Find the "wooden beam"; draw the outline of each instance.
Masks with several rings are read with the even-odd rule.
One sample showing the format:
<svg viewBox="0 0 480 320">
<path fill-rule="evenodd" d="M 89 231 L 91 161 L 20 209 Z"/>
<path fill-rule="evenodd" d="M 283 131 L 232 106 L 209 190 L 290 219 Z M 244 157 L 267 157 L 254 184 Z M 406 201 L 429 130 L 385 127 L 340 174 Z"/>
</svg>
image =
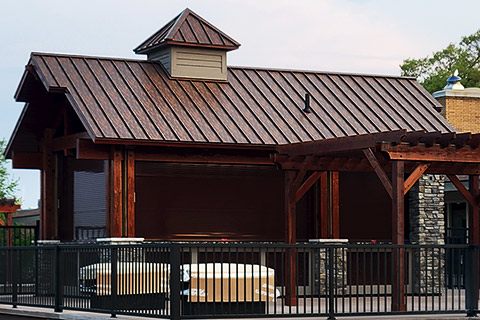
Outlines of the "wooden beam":
<svg viewBox="0 0 480 320">
<path fill-rule="evenodd" d="M 88 139 L 76 139 L 76 158 L 79 159 L 102 160 L 106 160 L 110 159 L 111 155 L 111 147 L 106 145 L 97 145 L 92 141 Z M 124 155 L 121 155 L 122 160 Z"/>
<path fill-rule="evenodd" d="M 18 205 L 1 205 L 0 203 L 0 213 L 13 213 L 17 212 L 20 208 L 22 206 Z"/>
<path fill-rule="evenodd" d="M 469 220 L 470 240 L 470 244 L 476 245 L 480 244 L 480 222 L 479 224 L 480 219 L 479 215 L 480 213 L 479 204 L 477 201 L 475 204 L 470 206 L 469 211 L 470 215 Z M 472 196 L 476 200 L 480 194 L 479 187 L 479 175 L 470 175 L 469 178 L 469 189 Z"/>
<path fill-rule="evenodd" d="M 470 206 L 475 207 L 477 203 L 476 200 L 470 192 L 462 183 L 458 178 L 456 175 L 446 175 L 455 186 L 469 204 Z"/>
<path fill-rule="evenodd" d="M 392 164 L 392 244 L 404 244 L 404 165 L 403 161 L 394 161 Z M 394 268 L 393 272 L 392 295 L 392 311 L 406 311 L 405 294 L 405 271 L 404 248 L 393 248 L 393 262 Z"/>
<path fill-rule="evenodd" d="M 308 155 L 322 155 L 336 153 L 344 151 L 360 150 L 374 147 L 378 143 L 383 141 L 394 142 L 400 142 L 402 138 L 406 135 L 406 130 L 399 130 L 395 131 L 385 132 L 380 133 L 360 135 L 336 138 L 313 141 L 280 146 L 277 148 L 278 152 L 287 154 L 291 156 Z"/>
<path fill-rule="evenodd" d="M 12 167 L 16 169 L 41 169 L 42 167 L 42 153 L 36 153 L 16 152 L 12 152 Z"/>
<path fill-rule="evenodd" d="M 254 157 L 231 155 L 210 155 L 182 154 L 160 153 L 150 153 L 136 152 L 136 159 L 139 161 L 171 162 L 193 163 L 224 164 L 232 164 L 275 165 L 273 159 L 266 157 Z"/>
<path fill-rule="evenodd" d="M 410 146 L 406 144 L 393 145 L 384 143 L 380 145 L 380 150 L 387 153 L 391 160 L 415 161 L 432 162 L 446 162 L 451 163 L 455 162 L 462 163 L 473 163 L 477 164 L 480 163 L 480 148 L 472 148 L 469 146 L 465 146 L 461 148 L 457 148 L 452 146 L 442 148 L 441 146 L 437 145 L 428 148 L 422 145 L 414 146 Z"/>
<path fill-rule="evenodd" d="M 428 168 L 430 164 L 419 164 L 415 169 L 409 176 L 405 181 L 404 192 L 405 195 L 413 186 L 424 173 Z"/>
<path fill-rule="evenodd" d="M 296 193 L 296 192 L 303 182 L 304 179 L 306 175 L 307 171 L 305 168 L 302 168 L 296 175 L 296 176 L 292 184 L 291 192 Z"/>
<path fill-rule="evenodd" d="M 127 181 L 126 185 L 127 189 L 127 205 L 126 203 L 127 209 L 127 237 L 135 237 L 135 151 L 130 149 L 126 151 L 126 177 Z"/>
<path fill-rule="evenodd" d="M 364 149 L 363 152 L 366 158 L 367 159 L 382 183 L 385 189 L 391 198 L 392 198 L 392 186 L 391 182 L 389 178 L 376 157 L 371 149 L 370 148 L 368 149 Z"/>
<path fill-rule="evenodd" d="M 87 132 L 80 132 L 82 133 L 78 133 L 60 137 L 53 139 L 53 151 L 55 152 L 59 151 L 63 151 L 67 149 L 73 149 L 77 147 L 77 140 L 80 139 L 86 139 L 90 140 L 90 138 Z"/>
<path fill-rule="evenodd" d="M 111 203 L 110 208 L 110 233 L 111 231 L 110 237 L 121 237 L 123 233 L 122 230 L 122 219 L 123 213 L 122 202 L 122 159 L 121 150 L 116 147 L 112 147 L 110 165 L 110 175 L 109 179 L 111 180 L 110 185 L 111 185 L 110 192 L 110 199 Z"/>
<path fill-rule="evenodd" d="M 295 197 L 295 201 L 297 204 L 306 193 L 322 175 L 322 172 L 320 172 L 316 171 L 311 174 L 296 191 Z"/>
</svg>

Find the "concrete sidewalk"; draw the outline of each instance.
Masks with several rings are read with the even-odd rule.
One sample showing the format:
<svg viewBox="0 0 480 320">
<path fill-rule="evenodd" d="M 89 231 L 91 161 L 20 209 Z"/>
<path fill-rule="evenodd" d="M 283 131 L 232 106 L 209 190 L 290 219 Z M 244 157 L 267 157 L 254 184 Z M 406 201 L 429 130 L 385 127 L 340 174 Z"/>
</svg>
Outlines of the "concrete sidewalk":
<svg viewBox="0 0 480 320">
<path fill-rule="evenodd" d="M 85 312 L 66 310 L 60 313 L 53 312 L 52 309 L 32 307 L 23 307 L 13 308 L 7 305 L 0 305 L 0 320 L 16 320 L 39 319 L 55 319 L 72 320 L 110 320 L 112 319 L 109 314 Z M 441 314 L 439 315 L 417 315 L 373 316 L 372 315 L 362 316 L 336 317 L 340 320 L 365 320 L 369 319 L 376 320 L 400 319 L 421 320 L 433 320 L 437 319 L 442 320 L 458 320 L 479 319 L 466 317 L 465 314 Z M 142 320 L 153 319 L 150 317 L 140 317 L 119 315 L 116 319 L 133 320 Z M 301 317 L 301 319 L 312 320 L 327 319 L 327 317 Z M 281 320 L 292 319 L 292 318 L 280 317 L 275 319 Z M 238 320 L 248 320 L 240 318 L 234 318 Z M 268 318 L 256 318 L 259 319 L 266 319 Z M 267 319 L 273 319 L 270 317 Z"/>
</svg>

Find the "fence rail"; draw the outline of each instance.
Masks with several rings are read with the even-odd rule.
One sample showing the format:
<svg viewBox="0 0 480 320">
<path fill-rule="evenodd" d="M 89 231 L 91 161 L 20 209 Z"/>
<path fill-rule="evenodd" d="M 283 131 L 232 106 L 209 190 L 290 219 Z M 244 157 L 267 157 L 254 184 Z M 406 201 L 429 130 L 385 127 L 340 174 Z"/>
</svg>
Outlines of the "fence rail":
<svg viewBox="0 0 480 320">
<path fill-rule="evenodd" d="M 139 245 L 85 245 L 71 244 L 0 248 L 0 304 L 48 307 L 60 312 L 64 309 L 177 319 L 185 318 L 323 316 L 332 319 L 336 316 L 375 314 L 466 313 L 473 316 L 478 310 L 478 275 L 479 247 L 468 245 L 440 245 L 340 244 L 309 243 L 292 245 L 273 243 L 152 243 Z M 398 285 L 398 274 L 405 274 L 404 284 Z"/>
<path fill-rule="evenodd" d="M 0 226 L 0 247 L 9 246 L 28 246 L 35 245 L 38 239 L 39 232 L 38 230 L 38 226 Z"/>
</svg>

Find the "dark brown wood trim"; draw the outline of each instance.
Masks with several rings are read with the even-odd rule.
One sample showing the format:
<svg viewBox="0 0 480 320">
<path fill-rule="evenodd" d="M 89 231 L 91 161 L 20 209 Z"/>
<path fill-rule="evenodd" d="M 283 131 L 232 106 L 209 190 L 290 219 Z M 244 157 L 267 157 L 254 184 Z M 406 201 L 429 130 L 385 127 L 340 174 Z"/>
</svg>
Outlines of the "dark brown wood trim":
<svg viewBox="0 0 480 320">
<path fill-rule="evenodd" d="M 374 170 L 378 177 L 382 183 L 385 189 L 391 198 L 392 198 L 392 185 L 390 180 L 377 158 L 373 152 L 372 149 L 369 148 L 367 149 L 362 150 L 366 158 Z"/>
<path fill-rule="evenodd" d="M 413 186 L 428 168 L 431 165 L 427 163 L 425 164 L 419 164 L 409 176 L 405 181 L 404 192 L 405 195 Z"/>
</svg>

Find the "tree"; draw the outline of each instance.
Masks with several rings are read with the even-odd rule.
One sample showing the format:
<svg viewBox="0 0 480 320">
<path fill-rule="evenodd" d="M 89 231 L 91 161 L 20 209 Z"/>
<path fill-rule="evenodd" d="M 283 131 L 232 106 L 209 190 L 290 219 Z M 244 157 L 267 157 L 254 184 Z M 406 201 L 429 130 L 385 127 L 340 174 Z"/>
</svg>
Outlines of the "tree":
<svg viewBox="0 0 480 320">
<path fill-rule="evenodd" d="M 402 75 L 416 77 L 419 82 L 431 93 L 441 90 L 446 84 L 446 80 L 457 68 L 462 79 L 462 84 L 466 87 L 480 87 L 480 29 L 472 35 L 463 37 L 458 44 L 450 44 L 444 49 L 433 53 L 433 55 L 418 59 L 409 58 L 404 60 L 402 65 L 400 65 Z"/>
<path fill-rule="evenodd" d="M 5 158 L 4 154 L 6 146 L 6 142 L 3 138 L 0 141 L 0 199 L 5 198 L 15 198 L 15 195 L 18 190 L 18 179 L 13 179 L 7 169 L 7 161 Z"/>
</svg>

